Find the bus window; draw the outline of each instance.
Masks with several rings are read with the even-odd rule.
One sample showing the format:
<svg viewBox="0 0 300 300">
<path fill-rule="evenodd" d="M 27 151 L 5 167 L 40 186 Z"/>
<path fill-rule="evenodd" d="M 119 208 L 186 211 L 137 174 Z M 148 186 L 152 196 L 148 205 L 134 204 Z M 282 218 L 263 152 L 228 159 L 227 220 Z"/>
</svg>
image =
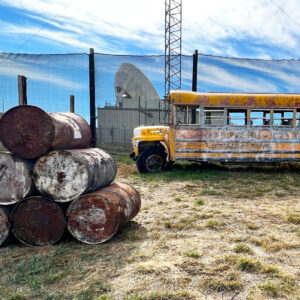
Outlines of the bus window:
<svg viewBox="0 0 300 300">
<path fill-rule="evenodd" d="M 300 126 L 300 109 L 297 109 L 296 114 L 296 126 Z"/>
<path fill-rule="evenodd" d="M 220 109 L 204 108 L 204 123 L 205 125 L 224 126 L 224 109 Z"/>
<path fill-rule="evenodd" d="M 246 109 L 244 110 L 228 109 L 228 113 L 227 122 L 228 125 L 239 126 L 243 126 L 247 125 L 247 111 Z"/>
<path fill-rule="evenodd" d="M 176 114 L 175 113 L 176 120 L 176 124 L 187 124 L 187 106 L 181 106 L 177 105 L 179 106 L 175 106 Z"/>
<path fill-rule="evenodd" d="M 198 106 L 188 106 L 188 124 L 200 124 L 200 107 Z"/>
<path fill-rule="evenodd" d="M 270 124 L 270 110 L 251 110 L 250 115 L 250 125 L 253 126 L 269 126 Z"/>
<path fill-rule="evenodd" d="M 273 125 L 276 126 L 292 126 L 293 124 L 293 110 L 274 110 L 273 119 Z"/>
</svg>

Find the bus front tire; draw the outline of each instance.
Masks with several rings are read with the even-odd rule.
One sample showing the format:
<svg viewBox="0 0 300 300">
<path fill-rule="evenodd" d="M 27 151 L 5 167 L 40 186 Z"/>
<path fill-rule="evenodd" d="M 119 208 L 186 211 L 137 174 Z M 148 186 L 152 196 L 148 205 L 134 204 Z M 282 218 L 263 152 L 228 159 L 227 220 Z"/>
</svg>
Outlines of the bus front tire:
<svg viewBox="0 0 300 300">
<path fill-rule="evenodd" d="M 137 163 L 137 167 L 140 173 L 150 173 L 156 170 L 162 170 L 164 167 L 166 163 L 166 155 L 163 151 L 158 148 L 149 148 L 144 150 L 140 155 L 139 153 L 136 163 Z"/>
</svg>

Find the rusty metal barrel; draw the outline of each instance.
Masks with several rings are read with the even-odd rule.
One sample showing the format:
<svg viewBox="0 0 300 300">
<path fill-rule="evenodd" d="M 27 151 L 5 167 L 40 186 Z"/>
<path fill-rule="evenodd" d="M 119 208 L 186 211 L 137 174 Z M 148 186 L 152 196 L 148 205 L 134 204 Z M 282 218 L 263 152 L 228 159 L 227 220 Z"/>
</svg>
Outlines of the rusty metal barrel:
<svg viewBox="0 0 300 300">
<path fill-rule="evenodd" d="M 1 207 L 0 205 L 0 245 L 2 245 L 9 235 L 10 231 L 10 223 L 9 218 L 8 211 L 5 207 Z"/>
<path fill-rule="evenodd" d="M 81 117 L 73 113 L 48 113 L 35 106 L 27 105 L 14 107 L 5 113 L 0 120 L 0 139 L 6 148 L 11 152 L 23 158 L 36 158 L 45 153 L 50 149 L 79 149 L 89 147 L 92 135 L 91 130 L 87 122 Z"/>
<path fill-rule="evenodd" d="M 30 191 L 32 186 L 32 182 L 31 173 L 26 162 L 20 159 L 8 152 L 0 152 L 0 205 L 8 205 L 16 203 L 26 196 Z"/>
<path fill-rule="evenodd" d="M 62 210 L 58 204 L 53 201 L 46 199 L 41 196 L 35 196 L 33 197 L 25 198 L 16 205 L 13 209 L 10 216 L 12 223 L 12 232 L 19 241 L 27 245 L 34 246 L 39 246 L 52 244 L 59 240 L 63 234 L 65 229 L 65 217 Z"/>
<path fill-rule="evenodd" d="M 135 216 L 139 211 L 141 201 L 139 193 L 134 188 L 128 184 L 123 184 L 115 183 L 111 185 L 82 196 L 71 203 L 67 210 L 66 216 L 67 218 L 67 228 L 74 238 L 86 244 L 97 244 L 106 242 L 113 237 L 115 233 L 119 230 Z"/>
<path fill-rule="evenodd" d="M 97 148 L 91 148 L 93 149 L 69 150 L 58 150 L 52 151 L 45 156 L 39 158 L 34 167 L 34 181 L 37 188 L 41 193 L 53 199 L 58 202 L 68 202 L 74 200 L 84 193 L 88 193 L 108 185 L 116 178 L 117 168 L 115 161 L 109 154 L 102 150 Z"/>
</svg>

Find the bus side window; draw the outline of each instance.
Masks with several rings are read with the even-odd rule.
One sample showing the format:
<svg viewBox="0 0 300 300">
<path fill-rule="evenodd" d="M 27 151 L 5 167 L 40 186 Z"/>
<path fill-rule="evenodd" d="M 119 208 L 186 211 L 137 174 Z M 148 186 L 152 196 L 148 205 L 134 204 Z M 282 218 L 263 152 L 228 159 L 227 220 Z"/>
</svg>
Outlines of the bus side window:
<svg viewBox="0 0 300 300">
<path fill-rule="evenodd" d="M 300 109 L 297 109 L 296 114 L 296 126 L 300 126 Z"/>
<path fill-rule="evenodd" d="M 293 111 L 291 110 L 274 110 L 273 121 L 273 125 L 276 126 L 292 126 L 293 124 Z"/>
<path fill-rule="evenodd" d="M 250 125 L 253 126 L 269 126 L 271 122 L 270 115 L 270 110 L 251 110 L 250 115 Z"/>
<path fill-rule="evenodd" d="M 188 106 L 188 124 L 200 124 L 200 107 L 198 106 Z"/>
<path fill-rule="evenodd" d="M 247 110 L 235 109 L 228 109 L 228 112 L 227 125 L 236 126 L 243 126 L 247 125 Z"/>
<path fill-rule="evenodd" d="M 204 124 L 207 125 L 220 126 L 224 126 L 224 109 L 222 108 L 223 109 L 217 108 L 219 109 L 208 108 L 204 108 Z"/>
<path fill-rule="evenodd" d="M 175 106 L 176 112 L 176 124 L 187 124 L 187 106 L 177 105 Z"/>
</svg>

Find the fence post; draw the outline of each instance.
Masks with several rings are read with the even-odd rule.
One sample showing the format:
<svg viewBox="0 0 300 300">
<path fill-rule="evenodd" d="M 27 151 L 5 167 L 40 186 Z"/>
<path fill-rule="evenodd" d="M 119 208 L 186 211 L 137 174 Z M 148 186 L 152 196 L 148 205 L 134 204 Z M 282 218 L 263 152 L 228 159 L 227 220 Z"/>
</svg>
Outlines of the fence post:
<svg viewBox="0 0 300 300">
<path fill-rule="evenodd" d="M 96 107 L 95 82 L 95 68 L 94 49 L 90 47 L 89 62 L 89 80 L 90 100 L 90 124 L 92 135 L 91 147 L 95 147 L 96 140 L 95 136 L 96 132 Z"/>
<path fill-rule="evenodd" d="M 27 78 L 25 76 L 19 75 L 18 76 L 18 91 L 19 101 L 19 105 L 27 105 Z"/>
<path fill-rule="evenodd" d="M 194 54 L 193 55 L 193 67 L 192 84 L 192 91 L 196 92 L 197 90 L 197 71 L 198 67 L 197 69 L 198 61 L 198 50 L 195 50 Z"/>
<path fill-rule="evenodd" d="M 193 66 L 192 83 L 192 91 L 196 92 L 197 90 L 197 74 L 198 56 L 198 50 L 195 50 L 194 54 L 193 55 Z M 196 109 L 192 109 L 192 123 L 195 124 L 196 122 Z"/>
<path fill-rule="evenodd" d="M 70 111 L 71 113 L 75 113 L 75 99 L 74 95 L 70 95 Z"/>
</svg>

